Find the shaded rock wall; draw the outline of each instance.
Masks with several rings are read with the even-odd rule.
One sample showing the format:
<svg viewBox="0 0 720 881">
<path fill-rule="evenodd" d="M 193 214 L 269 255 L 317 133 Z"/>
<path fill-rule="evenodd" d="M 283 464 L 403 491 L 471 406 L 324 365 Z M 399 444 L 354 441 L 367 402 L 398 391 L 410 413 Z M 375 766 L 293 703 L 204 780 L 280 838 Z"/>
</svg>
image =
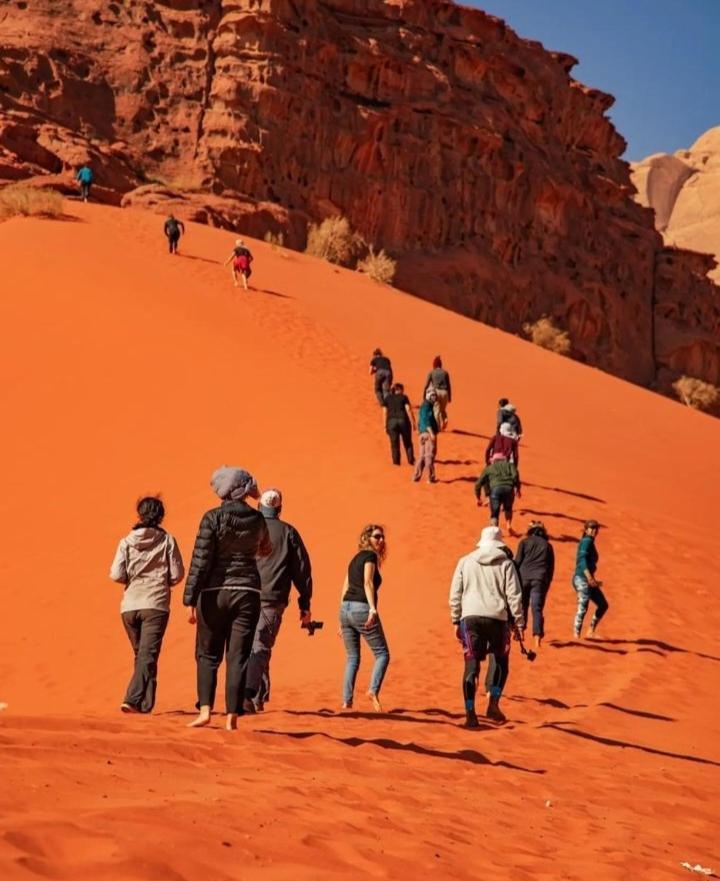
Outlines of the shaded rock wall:
<svg viewBox="0 0 720 881">
<path fill-rule="evenodd" d="M 440 0 L 131 0 L 107 4 L 85 0 L 11 0 L 0 23 L 0 42 L 10 48 L 0 64 L 0 143 L 9 175 L 26 172 L 33 148 L 3 141 L 2 127 L 20 111 L 56 125 L 98 150 L 121 144 L 126 179 L 109 159 L 103 171 L 122 193 L 154 179 L 171 190 L 182 190 L 196 216 L 254 231 L 258 212 L 289 229 L 289 244 L 302 245 L 304 221 L 342 212 L 368 240 L 393 252 L 399 259 L 399 282 L 411 291 L 511 331 L 547 313 L 570 330 L 575 356 L 637 382 L 652 383 L 657 377 L 654 300 L 658 288 L 672 301 L 673 287 L 656 279 L 663 243 L 653 227 L 651 212 L 635 203 L 627 165 L 619 159 L 625 144 L 604 115 L 614 99 L 569 77 L 575 59 L 519 38 L 498 19 Z M 712 296 L 693 268 L 675 273 L 691 286 L 678 299 Z M 157 192 L 143 190 L 124 201 L 136 204 L 168 204 Z M 65 146 L 49 152 L 65 166 L 70 162 Z M 675 353 L 670 370 L 683 370 L 683 357 Z"/>
</svg>

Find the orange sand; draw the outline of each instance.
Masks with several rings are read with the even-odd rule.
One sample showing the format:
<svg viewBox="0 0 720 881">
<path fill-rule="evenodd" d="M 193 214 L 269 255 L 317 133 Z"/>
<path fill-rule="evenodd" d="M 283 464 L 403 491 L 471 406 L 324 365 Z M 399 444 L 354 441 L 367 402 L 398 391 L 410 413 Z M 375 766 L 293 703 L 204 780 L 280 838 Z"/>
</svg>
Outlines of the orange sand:
<svg viewBox="0 0 720 881">
<path fill-rule="evenodd" d="M 36 878 L 151 881 L 453 878 L 528 881 L 683 877 L 680 860 L 719 867 L 716 835 L 720 720 L 717 708 L 716 510 L 720 467 L 720 422 L 532 345 L 332 266 L 253 242 L 256 290 L 248 297 L 235 290 L 222 266 L 233 236 L 190 224 L 178 258 L 167 256 L 158 216 L 93 206 L 67 205 L 76 223 L 18 219 L 0 225 L 2 357 L 2 645 L 0 675 L 2 769 L 0 863 L 2 881 Z M 295 624 L 296 606 L 290 608 L 273 662 L 273 700 L 264 715 L 242 720 L 239 733 L 184 728 L 194 701 L 193 633 L 177 592 L 161 664 L 157 715 L 125 718 L 117 710 L 130 670 L 130 651 L 117 614 L 121 589 L 106 578 L 116 542 L 132 523 L 134 502 L 141 493 L 163 491 L 168 521 L 188 561 L 199 516 L 215 502 L 207 480 L 220 463 L 240 464 L 286 493 L 285 516 L 299 527 L 312 553 L 316 576 L 315 616 L 328 623 L 311 641 Z M 526 484 L 518 526 L 540 515 L 555 538 L 560 565 L 548 604 L 548 642 L 534 666 L 513 655 L 503 729 L 462 730 L 461 657 L 448 620 L 447 592 L 455 559 L 472 547 L 488 511 L 475 509 L 472 487 L 501 393 L 517 402 L 526 428 L 521 470 Z M 369 519 L 386 523 L 390 551 L 380 603 L 393 657 L 382 697 L 391 716 L 336 716 L 344 656 L 334 625 L 343 573 L 360 527 Z M 394 470 L 366 369 L 373 346 L 386 348 L 415 402 L 433 354 L 442 353 L 453 378 L 452 432 L 441 436 L 437 486 L 411 484 L 408 466 Z M 597 643 L 570 642 L 574 597 L 569 581 L 579 522 L 590 515 L 608 527 L 600 534 L 601 572 L 612 608 Z M 367 683 L 369 660 L 365 655 L 359 685 Z"/>
</svg>

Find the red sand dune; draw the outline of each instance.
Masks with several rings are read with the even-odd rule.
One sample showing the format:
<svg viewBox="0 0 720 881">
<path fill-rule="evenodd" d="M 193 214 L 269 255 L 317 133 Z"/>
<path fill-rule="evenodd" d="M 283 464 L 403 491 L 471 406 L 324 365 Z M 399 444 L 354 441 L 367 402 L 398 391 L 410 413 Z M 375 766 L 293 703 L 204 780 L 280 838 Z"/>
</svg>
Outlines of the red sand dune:
<svg viewBox="0 0 720 881">
<path fill-rule="evenodd" d="M 73 204 L 74 222 L 17 219 L 1 225 L 2 287 L 2 629 L 0 743 L 2 750 L 0 877 L 149 881 L 397 878 L 606 879 L 682 877 L 681 860 L 719 866 L 716 831 L 720 755 L 717 692 L 720 614 L 715 602 L 720 422 L 470 320 L 304 256 L 254 243 L 257 290 L 247 297 L 234 290 L 222 262 L 233 241 L 229 234 L 190 225 L 178 258 L 167 256 L 158 216 Z M 184 728 L 194 701 L 193 633 L 177 595 L 161 662 L 158 710 L 153 717 L 125 718 L 117 712 L 131 664 L 118 613 L 120 588 L 106 578 L 116 542 L 132 523 L 134 502 L 140 493 L 160 491 L 187 561 L 200 515 L 215 502 L 207 481 L 222 462 L 243 465 L 286 494 L 285 515 L 304 533 L 316 571 L 315 615 L 328 623 L 311 641 L 296 627 L 290 610 L 274 659 L 274 698 L 264 715 L 243 720 L 237 733 Z M 548 642 L 534 666 L 514 654 L 505 707 L 510 720 L 504 728 L 461 729 L 461 657 L 449 623 L 446 596 L 455 559 L 472 547 L 488 513 L 475 507 L 471 488 L 501 393 L 517 401 L 525 426 L 521 527 L 539 514 L 557 540 L 559 567 L 548 606 Z M 336 716 L 344 655 L 334 624 L 343 574 L 360 528 L 369 519 L 386 523 L 390 551 L 380 603 L 393 657 L 383 696 L 392 717 Z M 441 437 L 438 486 L 412 485 L 407 467 L 393 470 L 366 367 L 375 345 L 385 347 L 416 402 L 431 356 L 443 354 L 455 387 L 450 433 Z M 569 579 L 580 522 L 591 515 L 607 526 L 598 540 L 611 609 L 598 642 L 569 642 L 574 601 Z M 365 656 L 360 686 L 370 673 Z"/>
</svg>

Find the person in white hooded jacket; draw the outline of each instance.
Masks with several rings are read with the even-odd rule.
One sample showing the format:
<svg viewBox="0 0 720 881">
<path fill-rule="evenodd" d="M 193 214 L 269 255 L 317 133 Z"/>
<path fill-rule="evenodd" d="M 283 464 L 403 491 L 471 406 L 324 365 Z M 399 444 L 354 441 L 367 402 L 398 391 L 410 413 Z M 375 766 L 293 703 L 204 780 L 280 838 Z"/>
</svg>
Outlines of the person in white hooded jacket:
<svg viewBox="0 0 720 881">
<path fill-rule="evenodd" d="M 176 540 L 160 526 L 165 514 L 163 502 L 156 497 L 144 497 L 137 504 L 138 521 L 129 534 L 120 540 L 110 571 L 110 579 L 125 585 L 121 606 L 121 617 L 135 656 L 134 670 L 121 709 L 125 713 L 150 713 L 155 703 L 157 684 L 157 664 L 170 613 L 170 588 L 184 578 L 184 566 Z"/>
<path fill-rule="evenodd" d="M 458 561 L 452 580 L 449 599 L 452 624 L 456 627 L 456 635 L 463 645 L 465 663 L 463 679 L 463 693 L 466 715 L 466 727 L 477 728 L 479 723 L 475 708 L 475 698 L 481 662 L 490 654 L 495 659 L 486 716 L 494 721 L 505 722 L 505 717 L 499 707 L 499 701 L 508 676 L 509 641 L 508 636 L 511 615 L 514 626 L 523 630 L 523 616 L 521 584 L 509 550 L 502 540 L 502 532 L 497 526 L 484 528 L 475 550 Z"/>
</svg>

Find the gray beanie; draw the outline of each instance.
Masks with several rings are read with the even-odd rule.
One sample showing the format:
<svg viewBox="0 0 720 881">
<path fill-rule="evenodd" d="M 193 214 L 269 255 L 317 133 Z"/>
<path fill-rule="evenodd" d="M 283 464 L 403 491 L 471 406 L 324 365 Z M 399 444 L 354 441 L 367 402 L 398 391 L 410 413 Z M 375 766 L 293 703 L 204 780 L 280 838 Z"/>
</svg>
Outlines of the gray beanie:
<svg viewBox="0 0 720 881">
<path fill-rule="evenodd" d="M 243 469 L 226 466 L 222 466 L 213 473 L 210 483 L 216 494 L 222 499 L 240 500 L 249 495 L 253 496 L 257 494 L 257 483 L 250 473 Z"/>
</svg>

